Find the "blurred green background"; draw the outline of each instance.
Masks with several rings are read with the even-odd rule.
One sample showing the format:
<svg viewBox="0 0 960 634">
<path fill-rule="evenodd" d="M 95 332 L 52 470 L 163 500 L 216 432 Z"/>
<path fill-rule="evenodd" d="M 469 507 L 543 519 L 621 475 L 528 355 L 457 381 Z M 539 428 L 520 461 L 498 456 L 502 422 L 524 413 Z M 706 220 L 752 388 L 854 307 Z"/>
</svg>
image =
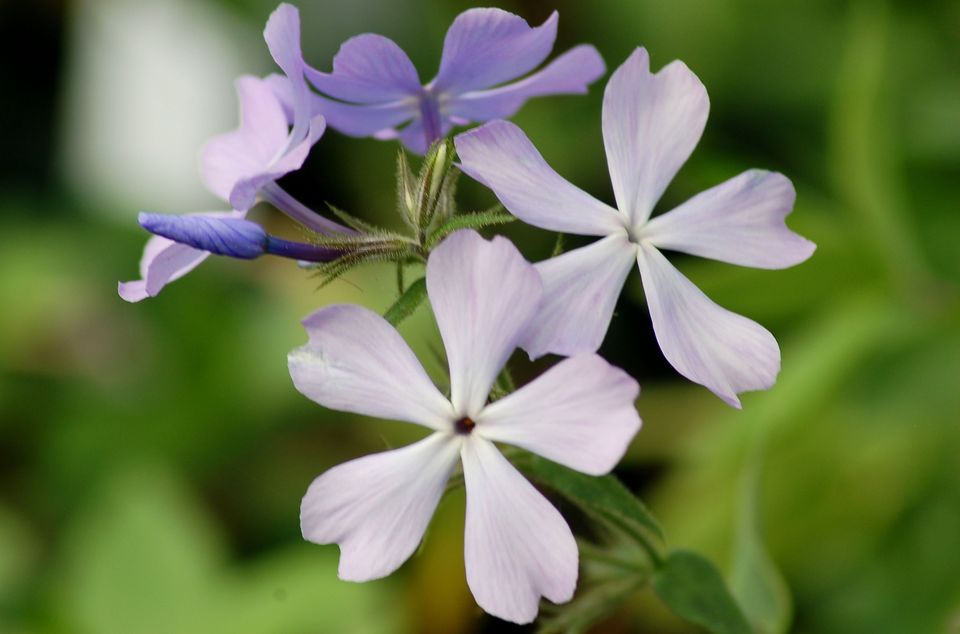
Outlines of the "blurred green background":
<svg viewBox="0 0 960 634">
<path fill-rule="evenodd" d="M 319 291 L 316 282 L 289 261 L 211 261 L 152 300 L 130 306 L 116 296 L 116 280 L 134 278 L 145 235 L 135 224 L 137 210 L 181 212 L 222 208 L 199 184 L 196 153 L 205 138 L 236 126 L 233 77 L 273 70 L 259 31 L 275 3 L 267 0 L 8 0 L 0 3 L 0 144 L 0 633 L 311 633 L 524 631 L 483 616 L 467 593 L 462 564 L 463 493 L 443 501 L 421 552 L 390 579 L 356 586 L 336 580 L 337 549 L 301 543 L 298 503 L 311 478 L 336 463 L 417 438 L 418 428 L 328 412 L 296 393 L 285 369 L 285 353 L 306 339 L 297 321 L 325 303 L 352 301 L 381 311 L 394 299 L 391 268 L 366 267 Z M 602 352 L 642 380 L 639 410 L 646 424 L 617 473 L 662 519 L 671 544 L 701 550 L 728 571 L 745 469 L 760 468 L 759 508 L 766 542 L 793 594 L 792 632 L 851 634 L 960 632 L 960 4 L 953 0 L 914 2 L 619 0 L 531 0 L 499 3 L 538 24 L 556 7 L 561 15 L 557 53 L 579 42 L 593 42 L 613 69 L 639 44 L 648 47 L 655 68 L 680 57 L 702 78 L 712 98 L 711 117 L 701 144 L 665 195 L 664 209 L 751 166 L 779 170 L 791 177 L 799 193 L 791 226 L 820 245 L 812 260 L 789 271 L 758 271 L 691 258 L 673 259 L 716 302 L 764 323 L 782 342 L 783 372 L 770 392 L 745 395 L 743 412 L 732 411 L 704 389 L 679 379 L 656 350 L 637 275 L 633 274 Z M 306 57 L 324 70 L 343 39 L 366 30 L 386 34 L 407 50 L 426 81 L 436 69 L 446 26 L 468 3 L 450 0 L 300 0 Z M 288 189 L 317 208 L 326 201 L 392 227 L 394 145 L 327 133 L 302 171 L 283 181 Z M 602 79 L 587 97 L 553 97 L 531 101 L 515 118 L 558 171 L 596 195 L 612 201 L 600 137 Z M 642 591 L 595 632 L 693 632 Z M 435 332 L 423 310 L 401 329 L 428 365 Z M 513 225 L 507 231 L 532 259 L 547 256 L 554 236 Z M 475 183 L 462 183 L 462 205 L 480 209 L 494 199 Z M 290 228 L 265 207 L 253 215 L 280 233 Z"/>
</svg>

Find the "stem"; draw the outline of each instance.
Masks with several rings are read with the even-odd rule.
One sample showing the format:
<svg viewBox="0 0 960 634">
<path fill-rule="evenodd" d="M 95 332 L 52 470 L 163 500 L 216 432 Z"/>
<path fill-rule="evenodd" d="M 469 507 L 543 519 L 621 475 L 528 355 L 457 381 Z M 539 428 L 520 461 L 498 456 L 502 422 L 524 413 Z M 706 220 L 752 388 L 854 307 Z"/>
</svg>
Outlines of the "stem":
<svg viewBox="0 0 960 634">
<path fill-rule="evenodd" d="M 402 296 L 404 292 L 404 262 L 401 260 L 397 262 L 397 267 L 396 278 L 398 290 L 398 296 Z"/>
<path fill-rule="evenodd" d="M 302 261 L 315 262 L 330 262 L 344 255 L 344 250 L 319 247 L 314 245 L 290 241 L 268 235 L 266 243 L 266 251 L 270 254 Z"/>
<path fill-rule="evenodd" d="M 340 233 L 354 235 L 358 232 L 345 226 L 321 216 L 301 203 L 275 183 L 269 183 L 260 189 L 259 194 L 264 201 L 268 202 L 295 221 L 312 230 L 325 235 Z"/>
</svg>

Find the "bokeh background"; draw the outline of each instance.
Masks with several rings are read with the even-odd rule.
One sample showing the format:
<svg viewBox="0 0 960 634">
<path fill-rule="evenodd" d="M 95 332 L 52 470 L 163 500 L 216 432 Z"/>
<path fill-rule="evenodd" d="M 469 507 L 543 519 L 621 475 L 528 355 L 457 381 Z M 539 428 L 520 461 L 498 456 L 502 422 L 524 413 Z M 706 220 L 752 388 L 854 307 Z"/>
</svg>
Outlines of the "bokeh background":
<svg viewBox="0 0 960 634">
<path fill-rule="evenodd" d="M 298 320 L 321 305 L 350 300 L 381 311 L 394 299 L 394 273 L 389 267 L 365 267 L 324 288 L 289 261 L 211 261 L 154 299 L 130 306 L 116 296 L 116 281 L 135 278 L 145 234 L 134 222 L 139 209 L 175 213 L 222 208 L 199 184 L 197 155 L 204 139 L 235 126 L 234 77 L 274 70 L 260 34 L 273 0 L 4 0 L 0 2 L 0 631 L 5 634 L 344 633 L 529 631 L 482 616 L 467 592 L 462 565 L 463 495 L 457 492 L 443 501 L 421 552 L 387 580 L 355 586 L 336 580 L 337 549 L 301 543 L 298 503 L 312 477 L 339 462 L 416 439 L 417 428 L 324 411 L 295 392 L 285 368 L 285 353 L 305 339 Z M 656 350 L 637 274 L 631 278 L 602 352 L 641 379 L 643 427 L 618 473 L 663 522 L 671 544 L 698 549 L 729 570 L 745 471 L 760 469 L 759 508 L 767 545 L 793 596 L 792 631 L 818 634 L 960 632 L 960 2 L 695 0 L 503 1 L 500 5 L 539 24 L 556 7 L 561 15 L 557 52 L 581 42 L 593 42 L 613 69 L 639 44 L 649 48 L 655 68 L 682 58 L 708 86 L 713 108 L 703 141 L 664 197 L 664 209 L 751 166 L 779 170 L 793 178 L 799 197 L 789 225 L 820 245 L 811 261 L 785 272 L 756 271 L 687 257 L 673 260 L 713 299 L 768 326 L 782 342 L 783 372 L 774 390 L 745 396 L 740 413 L 674 373 Z M 345 38 L 367 30 L 387 35 L 407 50 L 425 80 L 435 71 L 446 26 L 469 3 L 451 0 L 300 0 L 307 59 L 324 70 Z M 396 145 L 326 134 L 302 171 L 282 183 L 312 206 L 328 201 L 370 220 L 397 227 L 392 192 Z M 585 97 L 553 97 L 530 102 L 515 118 L 558 171 L 603 199 L 612 199 L 602 151 L 599 114 L 603 80 Z M 693 632 L 643 590 L 595 632 Z M 423 310 L 401 328 L 428 365 L 435 331 Z M 513 225 L 506 230 L 532 259 L 549 254 L 554 236 Z M 461 204 L 478 209 L 494 202 L 488 191 L 464 182 Z M 268 207 L 253 214 L 280 234 L 290 227 Z"/>
</svg>

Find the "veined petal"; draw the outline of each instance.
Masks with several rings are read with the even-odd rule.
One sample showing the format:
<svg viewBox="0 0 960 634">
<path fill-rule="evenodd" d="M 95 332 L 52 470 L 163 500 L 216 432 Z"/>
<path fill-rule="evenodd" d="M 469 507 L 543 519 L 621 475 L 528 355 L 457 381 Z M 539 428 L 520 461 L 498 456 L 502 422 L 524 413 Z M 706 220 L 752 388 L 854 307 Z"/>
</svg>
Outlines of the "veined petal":
<svg viewBox="0 0 960 634">
<path fill-rule="evenodd" d="M 548 353 L 571 355 L 596 351 L 600 346 L 608 329 L 616 304 L 626 278 L 634 265 L 637 247 L 629 242 L 624 234 L 615 234 L 589 245 L 535 264 L 544 284 L 544 297 L 536 316 L 519 345 L 534 359 Z"/>
<path fill-rule="evenodd" d="M 240 104 L 240 127 L 236 130 L 215 137 L 205 145 L 202 155 L 202 175 L 205 183 L 210 191 L 225 201 L 229 201 L 232 190 L 239 181 L 256 174 L 267 167 L 286 147 L 288 140 L 287 122 L 283 108 L 267 81 L 251 76 L 242 76 L 235 82 Z"/>
<path fill-rule="evenodd" d="M 450 404 L 435 387 L 410 349 L 394 328 L 376 313 L 356 305 L 335 305 L 317 311 L 303 320 L 310 342 L 288 354 L 288 364 L 292 379 L 297 389 L 308 398 L 331 409 L 414 423 L 440 430 L 452 430 L 453 413 Z"/>
<path fill-rule="evenodd" d="M 550 167 L 520 128 L 507 121 L 494 121 L 456 136 L 455 143 L 463 171 L 492 189 L 498 198 L 510 212 L 525 222 L 545 229 L 583 235 L 605 235 L 625 231 L 625 217 L 617 211 L 592 197 L 563 178 Z"/>
<path fill-rule="evenodd" d="M 476 231 L 462 230 L 450 235 L 429 256 L 426 276 L 428 293 L 449 361 L 452 403 L 457 416 L 476 416 L 485 404 L 494 380 L 517 345 L 518 339 L 534 315 L 541 298 L 542 286 L 539 275 L 509 240 L 499 236 L 487 242 Z"/>
<path fill-rule="evenodd" d="M 181 244 L 160 236 L 153 236 L 147 241 L 139 267 L 141 280 L 118 283 L 118 294 L 127 302 L 138 302 L 148 297 L 156 296 L 165 285 L 180 278 L 192 270 L 207 258 L 211 253 Z M 189 215 L 215 218 L 240 219 L 246 214 L 234 212 L 203 212 Z"/>
<path fill-rule="evenodd" d="M 336 466 L 314 480 L 301 503 L 301 529 L 305 539 L 318 544 L 338 543 L 340 547 L 339 577 L 349 581 L 367 581 L 389 575 L 410 557 L 420 543 L 458 458 L 460 439 L 449 434 L 434 433 L 423 440 L 403 448 L 371 455 Z"/>
<path fill-rule="evenodd" d="M 474 433 L 491 440 L 515 445 L 582 472 L 592 475 L 602 475 L 609 472 L 622 457 L 641 424 L 634 403 L 639 393 L 639 384 L 622 370 L 612 366 L 595 353 L 565 359 L 531 382 L 509 395 L 488 405 L 477 419 Z"/>
<path fill-rule="evenodd" d="M 522 80 L 493 89 L 473 91 L 455 96 L 443 107 L 444 114 L 472 121 L 485 121 L 513 116 L 529 98 L 546 95 L 561 94 L 586 94 L 589 85 L 605 73 L 604 61 L 594 47 L 589 45 L 580 45 L 558 57 L 545 67 Z"/>
<path fill-rule="evenodd" d="M 696 76 L 681 61 L 674 61 L 655 74 L 650 74 L 648 53 L 639 47 L 611 76 L 604 93 L 602 116 L 604 143 L 616 200 L 620 210 L 629 215 L 635 226 L 646 220 L 669 183 L 692 152 L 701 137 L 708 116 L 709 102 L 705 88 Z"/>
<path fill-rule="evenodd" d="M 461 454 L 467 498 L 465 537 L 465 561 L 467 582 L 479 606 L 494 616 L 520 624 L 532 622 L 536 617 L 541 595 L 556 604 L 570 600 L 575 590 L 578 573 L 578 554 L 575 540 L 563 517 L 502 455 L 490 441 L 473 434 L 462 443 Z"/>
<path fill-rule="evenodd" d="M 737 393 L 770 388 L 774 383 L 780 368 L 780 350 L 772 334 L 757 323 L 727 310 L 714 303 L 683 275 L 653 246 L 642 243 L 638 253 L 638 262 L 657 340 L 667 360 L 685 377 L 708 388 L 733 407 L 741 408 Z"/>
<path fill-rule="evenodd" d="M 745 172 L 696 196 L 667 213 L 652 219 L 642 230 L 642 236 L 659 248 L 678 251 L 741 265 L 773 269 L 785 268 L 807 260 L 816 248 L 814 244 L 788 229 L 784 221 L 793 208 L 796 195 L 792 183 L 782 174 L 754 169 Z"/>
<path fill-rule="evenodd" d="M 491 87 L 520 76 L 537 67 L 551 52 L 556 37 L 558 16 L 556 11 L 539 27 L 531 27 L 521 17 L 496 8 L 474 8 L 463 12 L 456 18 L 446 34 L 439 72 L 430 85 L 438 93 L 456 94 Z"/>
<path fill-rule="evenodd" d="M 403 99 L 416 98 L 422 90 L 417 72 L 406 53 L 392 40 L 376 34 L 363 34 L 351 38 L 342 44 L 333 61 L 333 73 L 325 73 L 308 67 L 305 71 L 308 79 L 322 93 L 339 100 L 358 103 L 380 103 Z"/>
</svg>

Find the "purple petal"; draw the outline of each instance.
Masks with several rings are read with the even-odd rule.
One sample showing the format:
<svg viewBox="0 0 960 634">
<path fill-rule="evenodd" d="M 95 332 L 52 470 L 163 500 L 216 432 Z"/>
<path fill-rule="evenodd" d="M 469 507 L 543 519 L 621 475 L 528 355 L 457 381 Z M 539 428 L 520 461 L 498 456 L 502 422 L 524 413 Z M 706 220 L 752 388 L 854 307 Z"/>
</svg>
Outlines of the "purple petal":
<svg viewBox="0 0 960 634">
<path fill-rule="evenodd" d="M 293 127 L 289 141 L 289 146 L 297 145 L 308 133 L 308 127 L 311 119 L 310 106 L 310 92 L 303 75 L 307 66 L 303 59 L 301 50 L 300 21 L 298 8 L 282 2 L 269 17 L 264 32 L 264 38 L 274 60 L 292 82 L 293 110 Z"/>
<path fill-rule="evenodd" d="M 325 118 L 328 126 L 348 136 L 361 137 L 374 136 L 383 131 L 392 129 L 419 115 L 419 110 L 416 104 L 403 100 L 379 104 L 364 105 L 343 103 L 324 98 L 311 92 L 310 99 L 311 104 L 310 111 L 313 115 L 322 114 Z M 293 99 L 291 82 L 287 77 L 274 74 L 265 78 L 282 104 L 289 120 L 293 121 L 292 103 Z"/>
<path fill-rule="evenodd" d="M 389 575 L 411 556 L 420 543 L 457 461 L 460 442 L 450 434 L 434 433 L 423 440 L 403 448 L 371 455 L 336 466 L 314 480 L 301 503 L 301 529 L 305 539 L 318 544 L 337 543 L 340 547 L 339 577 L 349 581 L 367 581 Z"/>
<path fill-rule="evenodd" d="M 399 139 L 407 149 L 415 153 L 422 155 L 426 153 L 429 147 L 427 141 L 427 136 L 424 128 L 422 119 L 417 117 L 401 130 L 383 131 L 375 136 L 380 140 L 386 140 Z M 442 119 L 440 122 L 441 125 L 440 132 L 441 137 L 445 136 L 453 128 L 453 123 L 448 119 Z"/>
<path fill-rule="evenodd" d="M 544 285 L 544 298 L 532 323 L 520 345 L 534 359 L 550 352 L 567 356 L 596 351 L 600 346 L 608 329 L 617 301 L 627 276 L 634 266 L 637 248 L 620 233 L 605 238 L 585 247 L 573 250 L 535 265 Z"/>
<path fill-rule="evenodd" d="M 357 305 L 336 305 L 319 310 L 305 319 L 303 324 L 309 335 L 309 342 L 288 355 L 288 366 L 295 386 L 305 396 L 330 409 L 414 423 L 437 429 L 450 430 L 454 417 L 450 404 L 435 387 L 410 349 L 394 328 L 376 313 Z"/>
<path fill-rule="evenodd" d="M 262 172 L 286 148 L 288 137 L 286 118 L 281 105 L 268 84 L 263 80 L 250 76 L 242 76 L 235 83 L 240 103 L 241 122 L 239 129 L 216 137 L 207 143 L 202 154 L 202 173 L 205 184 L 216 195 L 226 201 L 230 200 L 233 189 L 239 181 Z"/>
<path fill-rule="evenodd" d="M 449 360 L 452 404 L 457 415 L 473 417 L 479 413 L 485 403 L 494 380 L 517 345 L 519 338 L 534 315 L 542 294 L 542 285 L 538 274 L 510 241 L 500 236 L 486 242 L 476 231 L 463 230 L 452 234 L 432 252 L 428 260 L 426 277 L 428 293 Z"/>
<path fill-rule="evenodd" d="M 478 8 L 465 11 L 456 18 L 446 34 L 439 72 L 430 85 L 436 93 L 458 94 L 469 91 L 487 88 L 518 77 L 536 68 L 551 52 L 556 36 L 558 15 L 555 11 L 540 27 L 531 27 L 520 17 L 502 10 L 493 8 Z"/>
<path fill-rule="evenodd" d="M 760 170 L 749 170 L 696 196 L 673 210 L 653 219 L 642 228 L 642 235 L 659 248 L 679 251 L 745 266 L 773 269 L 785 268 L 800 263 L 812 255 L 816 245 L 786 228 L 785 218 L 792 210 L 796 195 L 791 182 L 782 174 Z"/>
<path fill-rule="evenodd" d="M 259 225 L 245 219 L 236 217 L 220 218 L 198 215 L 189 216 L 147 213 L 140 213 L 138 219 L 139 224 L 152 233 L 188 246 L 215 254 L 244 259 L 255 259 L 266 252 L 267 235 Z"/>
<path fill-rule="evenodd" d="M 363 34 L 351 38 L 342 44 L 333 61 L 333 72 L 329 74 L 308 67 L 305 72 L 310 82 L 324 94 L 339 100 L 360 103 L 379 103 L 405 99 L 414 99 L 420 95 L 422 89 L 416 69 L 402 49 L 390 39 L 376 34 Z"/>
<path fill-rule="evenodd" d="M 603 134 L 608 164 L 618 208 L 629 216 L 634 225 L 643 224 L 669 183 L 693 151 L 704 129 L 709 109 L 709 102 L 706 91 L 699 79 L 680 61 L 673 62 L 654 75 L 649 72 L 649 59 L 645 49 L 639 47 L 613 74 L 606 87 L 603 103 Z"/>
<path fill-rule="evenodd" d="M 230 195 L 230 202 L 234 209 L 247 210 L 255 204 L 257 194 L 261 188 L 302 167 L 312 147 L 325 131 L 325 119 L 321 114 L 311 120 L 307 137 L 255 173 L 246 175 L 235 183 Z"/>
<path fill-rule="evenodd" d="M 639 393 L 638 383 L 623 371 L 610 365 L 596 354 L 566 358 L 530 383 L 509 395 L 487 406 L 476 421 L 475 432 L 490 440 L 513 444 L 590 475 L 601 475 L 609 472 L 622 457 L 641 424 L 634 403 Z"/>
<path fill-rule="evenodd" d="M 780 368 L 780 352 L 776 341 L 769 331 L 753 321 L 724 309 L 713 302 L 675 268 L 667 260 L 655 247 L 642 243 L 638 253 L 638 263 L 656 337 L 667 360 L 685 377 L 708 388 L 733 407 L 741 408 L 737 394 L 744 391 L 766 389 L 774 384 Z"/>
<path fill-rule="evenodd" d="M 570 601 L 575 590 L 578 573 L 578 551 L 573 535 L 560 513 L 510 464 L 490 441 L 473 434 L 462 445 L 461 454 L 466 489 L 465 564 L 468 585 L 479 606 L 489 614 L 520 624 L 532 622 L 536 618 L 541 596 L 555 603 Z"/>
<path fill-rule="evenodd" d="M 580 45 L 563 54 L 539 71 L 517 82 L 493 89 L 470 92 L 456 96 L 445 107 L 444 114 L 472 121 L 485 121 L 512 116 L 529 98 L 555 94 L 585 94 L 590 84 L 604 74 L 605 67 L 602 57 L 592 45 Z"/>
<path fill-rule="evenodd" d="M 459 135 L 454 140 L 464 172 L 491 188 L 507 209 L 523 221 L 545 229 L 584 235 L 607 235 L 618 232 L 624 234 L 626 217 L 565 180 L 549 166 L 520 128 L 507 121 L 494 121 Z"/>
<path fill-rule="evenodd" d="M 118 294 L 127 302 L 138 302 L 148 297 L 155 297 L 165 285 L 180 278 L 195 268 L 209 256 L 209 252 L 190 247 L 159 236 L 153 236 L 147 242 L 139 267 L 141 280 L 118 283 Z M 244 214 L 240 212 L 202 212 L 185 216 L 186 217 L 232 218 L 243 218 Z"/>
</svg>

